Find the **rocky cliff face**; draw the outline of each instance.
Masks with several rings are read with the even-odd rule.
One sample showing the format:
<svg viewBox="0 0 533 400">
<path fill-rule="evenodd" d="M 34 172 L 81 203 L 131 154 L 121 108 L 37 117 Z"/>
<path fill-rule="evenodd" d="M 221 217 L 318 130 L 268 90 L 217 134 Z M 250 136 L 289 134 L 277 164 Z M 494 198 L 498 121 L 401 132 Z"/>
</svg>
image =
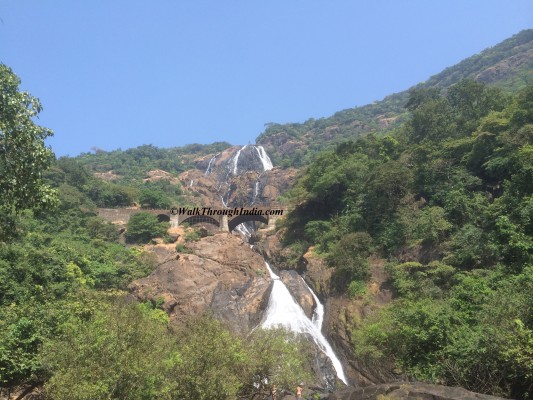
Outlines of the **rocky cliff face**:
<svg viewBox="0 0 533 400">
<path fill-rule="evenodd" d="M 362 319 L 370 314 L 383 304 L 387 304 L 393 297 L 387 281 L 383 260 L 377 259 L 369 259 L 372 275 L 369 284 L 369 294 L 366 299 L 361 298 L 351 299 L 344 295 L 339 295 L 332 280 L 332 269 L 328 268 L 323 258 L 318 256 L 311 247 L 301 259 L 294 262 L 294 256 L 288 248 L 283 248 L 279 236 L 281 232 L 264 237 L 261 243 L 262 250 L 269 261 L 283 269 L 280 273 L 280 277 L 297 274 L 292 268 L 296 268 L 310 286 L 325 305 L 325 314 L 323 332 L 329 339 L 336 353 L 342 361 L 348 380 L 357 385 L 368 385 L 401 379 L 392 372 L 393 368 L 385 368 L 381 365 L 373 367 L 360 362 L 354 354 L 354 348 L 351 338 L 351 333 L 358 326 Z M 304 296 L 300 296 L 298 289 L 287 285 L 293 296 L 305 310 L 311 306 Z"/>
<path fill-rule="evenodd" d="M 265 150 L 260 146 L 248 145 L 242 147 L 236 145 L 221 152 L 210 155 L 194 160 L 197 169 L 186 171 L 180 175 L 180 179 L 190 196 L 191 202 L 204 206 L 220 207 L 224 204 L 228 207 L 259 204 L 271 204 L 277 201 L 277 197 L 291 187 L 294 182 L 297 170 L 293 169 L 274 168 Z"/>
<path fill-rule="evenodd" d="M 267 305 L 271 286 L 271 280 L 265 267 L 263 259 L 238 237 L 225 233 L 219 233 L 186 245 L 192 250 L 192 254 L 176 253 L 173 245 L 155 245 L 151 249 L 157 257 L 159 265 L 148 277 L 133 282 L 129 288 L 132 294 L 139 299 L 156 302 L 161 298 L 164 302 L 162 307 L 175 321 L 210 310 L 217 317 L 238 331 L 247 333 L 259 324 L 263 312 Z"/>
</svg>

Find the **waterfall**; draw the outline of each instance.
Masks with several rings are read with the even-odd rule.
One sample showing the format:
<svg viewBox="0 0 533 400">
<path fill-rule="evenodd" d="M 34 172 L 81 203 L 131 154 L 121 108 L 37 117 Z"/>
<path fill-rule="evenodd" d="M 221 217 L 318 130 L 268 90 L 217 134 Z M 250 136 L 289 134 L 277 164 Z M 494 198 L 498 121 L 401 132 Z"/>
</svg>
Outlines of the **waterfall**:
<svg viewBox="0 0 533 400">
<path fill-rule="evenodd" d="M 223 196 L 219 196 L 221 197 L 221 201 L 224 207 L 224 208 L 228 208 L 228 204 L 227 203 L 224 199 Z"/>
<path fill-rule="evenodd" d="M 233 164 L 233 171 L 232 169 L 233 175 L 237 175 L 238 169 L 238 161 L 241 151 L 245 149 L 248 146 L 246 145 L 237 151 L 232 160 Z"/>
<path fill-rule="evenodd" d="M 255 146 L 255 148 L 258 153 L 260 159 L 262 163 L 264 171 L 270 170 L 273 169 L 273 165 L 269 157 L 263 147 L 264 146 Z"/>
<path fill-rule="evenodd" d="M 212 164 L 220 153 L 216 153 L 210 160 L 208 164 L 207 168 L 204 175 L 207 176 L 211 171 Z"/>
<path fill-rule="evenodd" d="M 256 145 L 250 145 L 252 147 L 256 150 L 258 156 L 262 166 L 264 172 L 273 169 L 273 165 L 268 155 L 262 146 Z M 230 160 L 231 165 L 230 170 L 234 176 L 238 175 L 238 162 L 242 151 L 246 149 L 249 145 L 244 146 L 240 148 Z M 207 175 L 211 165 L 213 157 L 210 162 L 206 171 L 206 175 Z"/>
<path fill-rule="evenodd" d="M 302 308 L 294 299 L 285 285 L 265 261 L 266 266 L 274 282 L 267 307 L 262 322 L 258 327 L 266 329 L 276 327 L 280 325 L 296 333 L 304 334 L 311 338 L 316 345 L 317 349 L 323 353 L 329 358 L 338 378 L 347 384 L 347 380 L 340 361 L 335 354 L 331 346 L 321 331 L 324 319 L 324 307 L 314 292 L 304 283 L 313 297 L 316 305 L 312 319 L 308 318 Z M 258 145 L 245 145 L 235 152 L 225 165 L 226 177 L 226 184 L 228 184 L 230 176 L 236 176 L 245 171 L 253 170 L 259 173 L 253 189 L 253 196 L 251 204 L 255 203 L 260 193 L 261 187 L 260 176 L 266 171 L 273 169 L 273 164 L 264 148 Z M 254 227 L 241 223 L 234 229 L 248 242 L 254 233 Z M 220 193 L 222 182 L 220 182 L 218 189 L 223 206 L 228 209 L 231 200 L 231 190 L 226 193 Z M 209 162 L 205 174 L 210 174 L 215 166 L 215 158 L 219 155 L 215 155 Z M 257 161 L 256 155 L 259 159 L 260 165 Z M 254 147 L 247 150 L 246 147 Z M 238 167 L 241 160 L 241 168 Z"/>
<path fill-rule="evenodd" d="M 252 205 L 254 204 L 257 197 L 259 193 L 259 188 L 260 184 L 259 180 L 255 182 L 253 198 L 251 204 Z"/>
<path fill-rule="evenodd" d="M 324 309 L 318 298 L 314 293 L 307 285 L 317 304 L 317 308 L 312 321 L 308 318 L 302 308 L 293 298 L 286 286 L 272 270 L 267 262 L 265 261 L 266 266 L 274 282 L 267 309 L 265 313 L 265 318 L 262 324 L 262 328 L 271 328 L 281 325 L 294 332 L 309 334 L 317 345 L 328 357 L 331 361 L 339 379 L 348 385 L 346 377 L 342 368 L 342 364 L 335 354 L 331 346 L 321 331 L 322 326 Z"/>
<path fill-rule="evenodd" d="M 241 223 L 235 227 L 235 230 L 240 233 L 244 237 L 246 241 L 249 241 L 252 235 L 252 234 L 248 228 L 247 229 L 246 223 Z"/>
<path fill-rule="evenodd" d="M 313 290 L 312 290 L 302 277 L 301 276 L 302 281 L 309 291 L 314 299 L 315 300 L 316 306 L 312 321 L 319 330 L 321 331 L 324 318 L 324 307 Z"/>
</svg>

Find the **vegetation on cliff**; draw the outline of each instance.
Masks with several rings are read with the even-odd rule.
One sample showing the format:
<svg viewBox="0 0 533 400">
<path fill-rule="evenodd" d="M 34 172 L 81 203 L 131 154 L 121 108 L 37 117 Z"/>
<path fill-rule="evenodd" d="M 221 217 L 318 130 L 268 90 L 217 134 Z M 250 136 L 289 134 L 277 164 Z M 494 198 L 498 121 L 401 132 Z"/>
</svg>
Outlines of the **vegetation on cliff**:
<svg viewBox="0 0 533 400">
<path fill-rule="evenodd" d="M 355 329 L 352 336 L 356 356 L 374 368 L 392 368 L 417 379 L 463 386 L 473 390 L 525 399 L 533 389 L 533 93 L 531 82 L 532 31 L 528 30 L 447 70 L 414 89 L 364 107 L 342 111 L 327 119 L 309 120 L 303 124 L 270 124 L 258 140 L 271 152 L 277 166 L 309 166 L 289 196 L 295 207 L 284 223 L 285 241 L 297 258 L 312 245 L 334 270 L 333 289 L 355 297 L 364 292 L 371 254 L 385 258 L 396 299 Z M 195 159 L 223 150 L 228 143 L 161 149 L 148 145 L 129 150 L 103 151 L 55 160 L 42 141 L 52 133 L 32 122 L 42 107 L 38 100 L 18 90 L 19 81 L 9 68 L 0 67 L 0 389 L 22 384 L 44 384 L 49 397 L 60 399 L 136 398 L 203 399 L 250 398 L 255 392 L 267 392 L 266 381 L 285 387 L 305 378 L 305 350 L 282 331 L 260 332 L 243 339 L 209 317 L 202 317 L 176 329 L 156 303 L 135 303 L 123 291 L 132 280 L 148 275 L 154 267 L 154 259 L 138 248 L 120 245 L 116 228 L 95 216 L 94 207 L 118 207 L 136 204 L 146 208 L 165 208 L 174 203 L 185 203 L 176 175 L 192 167 Z M 146 218 L 130 225 L 130 239 L 142 241 L 160 232 L 155 220 Z M 148 174 L 156 169 L 166 173 L 154 179 Z M 472 79 L 491 83 L 490 88 Z"/>
<path fill-rule="evenodd" d="M 472 80 L 463 80 L 444 91 L 433 89 L 416 89 L 411 91 L 407 104 L 409 115 L 407 122 L 389 135 L 382 137 L 371 135 L 357 141 L 339 144 L 335 150 L 320 153 L 302 176 L 290 196 L 296 207 L 284 224 L 286 244 L 303 251 L 313 244 L 335 270 L 335 290 L 346 291 L 349 283 L 364 280 L 368 275 L 367 255 L 373 253 L 389 260 L 388 269 L 397 299 L 352 333 L 356 354 L 371 363 L 392 361 L 398 369 L 417 379 L 463 386 L 471 390 L 523 398 L 533 390 L 533 296 L 533 163 L 533 85 L 512 96 Z"/>
<path fill-rule="evenodd" d="M 353 140 L 371 133 L 378 135 L 384 135 L 399 127 L 408 117 L 404 106 L 410 96 L 408 90 L 385 97 L 382 101 L 340 111 L 330 117 L 317 119 L 312 118 L 302 123 L 277 124 L 268 123 L 265 130 L 257 139 L 257 143 L 264 145 L 276 165 L 301 167 L 309 164 L 317 153 L 324 150 L 333 150 L 338 143 L 348 140 Z M 469 79 L 496 86 L 507 92 L 513 93 L 527 85 L 533 83 L 533 30 L 529 29 L 521 32 L 491 48 L 485 50 L 464 60 L 453 66 L 448 68 L 415 87 L 419 89 L 447 89 L 462 80 Z"/>
<path fill-rule="evenodd" d="M 179 187 L 169 182 L 143 182 L 139 178 L 115 183 L 101 180 L 88 173 L 82 162 L 67 158 L 53 162 L 53 154 L 44 146 L 43 139 L 52 132 L 34 124 L 31 119 L 40 109 L 38 100 L 18 90 L 19 79 L 3 64 L 0 68 L 0 214 L 2 231 L 0 237 L 0 396 L 11 393 L 17 385 L 43 386 L 48 399 L 220 399 L 251 398 L 254 393 L 267 393 L 266 381 L 282 387 L 294 386 L 308 376 L 306 353 L 299 342 L 283 331 L 261 332 L 243 338 L 209 317 L 199 317 L 185 326 L 175 327 L 157 302 L 137 303 L 124 291 L 133 280 L 146 276 L 153 270 L 155 262 L 151 255 L 136 247 L 126 247 L 120 243 L 117 227 L 95 216 L 95 206 L 114 206 L 129 205 L 138 199 L 148 206 L 163 206 L 179 193 Z M 164 232 L 151 214 L 139 216 L 130 226 L 130 238 L 140 240 Z M 153 161 L 144 161 L 142 168 L 153 168 Z"/>
</svg>

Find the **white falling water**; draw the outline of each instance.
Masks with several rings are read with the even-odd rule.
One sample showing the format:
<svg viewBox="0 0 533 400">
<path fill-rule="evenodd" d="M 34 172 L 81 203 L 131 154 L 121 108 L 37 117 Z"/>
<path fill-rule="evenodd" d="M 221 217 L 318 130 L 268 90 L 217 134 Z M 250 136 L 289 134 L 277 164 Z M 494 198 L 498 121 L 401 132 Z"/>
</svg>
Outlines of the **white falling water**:
<svg viewBox="0 0 533 400">
<path fill-rule="evenodd" d="M 299 304 L 295 301 L 287 288 L 277 275 L 273 272 L 268 263 L 264 262 L 274 282 L 267 309 L 265 315 L 265 319 L 261 326 L 264 328 L 269 328 L 276 327 L 280 325 L 292 331 L 299 333 L 306 333 L 310 335 L 318 346 L 330 359 L 339 379 L 348 384 L 340 361 L 335 354 L 331 346 L 321 332 L 321 327 L 323 319 L 323 306 L 313 292 L 311 292 L 317 304 L 317 310 L 316 317 L 311 322 Z M 318 311 L 320 306 L 322 311 Z"/>
<path fill-rule="evenodd" d="M 219 196 L 221 197 L 221 201 L 224 207 L 227 208 L 228 208 L 228 204 L 227 203 L 224 199 L 223 196 Z"/>
<path fill-rule="evenodd" d="M 255 146 L 255 148 L 258 153 L 260 159 L 262 163 L 264 171 L 270 170 L 273 169 L 273 165 L 268 155 L 264 149 L 263 146 Z"/>
<path fill-rule="evenodd" d="M 232 160 L 233 164 L 233 175 L 237 175 L 238 169 L 238 161 L 241 151 L 245 149 L 248 146 L 246 145 L 237 151 Z"/>
<path fill-rule="evenodd" d="M 216 153 L 210 160 L 208 164 L 207 168 L 204 175 L 206 176 L 211 172 L 211 168 L 212 164 L 220 153 Z"/>
<path fill-rule="evenodd" d="M 273 165 L 268 155 L 262 146 L 257 145 L 253 145 L 253 146 L 257 152 L 259 158 L 261 162 L 263 168 L 263 172 L 273 169 Z M 231 170 L 234 176 L 238 174 L 238 162 L 241 152 L 249 145 L 245 145 L 237 151 L 231 160 L 232 169 Z M 206 176 L 211 164 L 211 160 L 208 167 L 206 174 Z"/>
<path fill-rule="evenodd" d="M 256 180 L 254 188 L 254 192 L 253 199 L 251 203 L 252 205 L 254 204 L 257 197 L 259 193 L 260 182 Z"/>
<path fill-rule="evenodd" d="M 243 222 L 235 227 L 235 231 L 239 232 L 245 239 L 247 242 L 251 238 L 252 234 L 245 224 Z"/>
<path fill-rule="evenodd" d="M 324 307 L 314 292 L 307 284 L 303 278 L 301 278 L 303 283 L 307 288 L 315 300 L 316 306 L 312 321 L 319 330 L 321 331 L 324 318 Z"/>
</svg>

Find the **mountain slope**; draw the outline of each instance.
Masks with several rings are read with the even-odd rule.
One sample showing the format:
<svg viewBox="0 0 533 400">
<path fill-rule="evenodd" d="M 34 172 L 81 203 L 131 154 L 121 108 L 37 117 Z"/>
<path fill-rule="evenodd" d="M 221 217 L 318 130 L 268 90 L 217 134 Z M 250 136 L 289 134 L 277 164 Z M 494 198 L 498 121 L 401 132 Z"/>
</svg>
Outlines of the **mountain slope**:
<svg viewBox="0 0 533 400">
<path fill-rule="evenodd" d="M 270 124 L 255 142 L 264 146 L 276 165 L 291 166 L 301 166 L 307 164 L 316 152 L 335 145 L 340 141 L 357 138 L 370 132 L 381 133 L 386 132 L 398 126 L 406 117 L 404 106 L 408 97 L 409 89 L 386 97 L 380 101 L 360 107 L 342 110 L 327 118 L 311 119 L 303 123 Z M 521 31 L 521 32 L 493 47 L 489 48 L 458 63 L 431 77 L 427 81 L 415 86 L 421 88 L 436 88 L 445 89 L 464 79 L 474 79 L 491 85 L 500 87 L 509 92 L 515 92 L 533 81 L 533 29 Z"/>
</svg>

